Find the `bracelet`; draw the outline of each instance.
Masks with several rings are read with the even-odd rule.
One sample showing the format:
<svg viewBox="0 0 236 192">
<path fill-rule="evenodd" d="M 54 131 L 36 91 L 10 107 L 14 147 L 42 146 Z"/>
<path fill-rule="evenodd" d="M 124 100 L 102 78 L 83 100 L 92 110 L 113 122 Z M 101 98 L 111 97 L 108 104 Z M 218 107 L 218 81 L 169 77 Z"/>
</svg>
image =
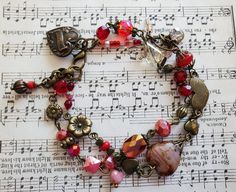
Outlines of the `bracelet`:
<svg viewBox="0 0 236 192">
<path fill-rule="evenodd" d="M 52 53 L 60 57 L 65 57 L 69 55 L 73 55 L 73 63 L 67 68 L 60 68 L 53 71 L 49 77 L 45 78 L 38 85 L 33 81 L 26 82 L 19 80 L 12 84 L 11 89 L 19 94 L 23 94 L 37 88 L 53 88 L 54 92 L 49 97 L 49 105 L 46 110 L 47 117 L 55 122 L 55 125 L 58 130 L 56 137 L 62 148 L 66 149 L 69 155 L 79 160 L 83 165 L 84 170 L 91 173 L 95 173 L 99 170 L 105 173 L 109 173 L 112 184 L 116 187 L 120 184 L 125 175 L 130 175 L 136 172 L 140 176 L 149 178 L 155 169 L 160 176 L 167 176 L 173 174 L 179 165 L 184 144 L 192 139 L 193 136 L 198 134 L 199 126 L 197 119 L 202 116 L 203 110 L 208 100 L 209 92 L 205 84 L 199 77 L 194 67 L 195 61 L 191 52 L 181 50 L 178 46 L 184 38 L 184 32 L 179 29 L 172 29 L 169 34 L 160 34 L 156 36 L 151 36 L 151 28 L 147 25 L 146 30 L 140 30 L 134 27 L 130 21 L 122 20 L 113 24 L 108 22 L 105 26 L 99 27 L 96 32 L 96 38 L 82 38 L 78 30 L 72 27 L 60 27 L 47 32 L 47 40 Z M 155 123 L 155 129 L 148 130 L 146 134 L 135 134 L 125 140 L 121 149 L 117 151 L 106 141 L 95 132 L 91 132 L 92 122 L 89 118 L 82 114 L 78 114 L 78 116 L 71 116 L 68 111 L 72 106 L 73 96 L 69 94 L 74 88 L 76 82 L 81 81 L 81 79 L 86 61 L 86 53 L 97 46 L 108 48 L 117 48 L 121 46 L 131 47 L 140 46 L 144 47 L 144 56 L 148 63 L 155 65 L 158 73 L 169 73 L 174 72 L 173 78 L 177 85 L 179 94 L 184 97 L 184 103 L 176 111 L 176 115 L 171 122 L 161 119 Z M 106 155 L 104 159 L 100 160 L 92 156 L 84 158 L 80 156 L 80 152 L 79 139 L 87 135 L 89 139 L 94 140 L 100 151 L 104 151 Z M 166 137 L 170 134 L 172 125 L 179 124 L 180 120 L 187 116 L 184 126 L 186 133 L 184 137 L 174 141 L 164 141 L 150 144 L 150 139 L 157 134 L 161 137 Z M 146 164 L 142 164 L 135 158 L 146 149 Z M 57 102 L 57 95 L 61 95 L 67 97 L 64 103 L 65 111 Z M 67 129 L 62 129 L 60 123 L 62 119 L 68 121 Z M 169 63 L 171 58 L 174 58 L 174 63 Z"/>
</svg>

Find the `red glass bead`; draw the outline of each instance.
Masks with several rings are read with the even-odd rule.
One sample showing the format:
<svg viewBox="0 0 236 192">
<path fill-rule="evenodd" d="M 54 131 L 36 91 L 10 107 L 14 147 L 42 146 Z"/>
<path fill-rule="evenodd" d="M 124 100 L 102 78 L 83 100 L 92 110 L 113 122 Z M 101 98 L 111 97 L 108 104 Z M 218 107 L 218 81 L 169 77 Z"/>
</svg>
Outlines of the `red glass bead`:
<svg viewBox="0 0 236 192">
<path fill-rule="evenodd" d="M 58 94 L 65 94 L 67 91 L 67 82 L 63 80 L 59 80 L 61 81 L 57 81 L 54 85 L 53 88 L 56 92 Z"/>
<path fill-rule="evenodd" d="M 156 133 L 162 137 L 165 137 L 169 135 L 171 131 L 171 126 L 169 122 L 165 120 L 164 120 L 161 119 L 157 121 L 155 125 L 156 131 Z"/>
<path fill-rule="evenodd" d="M 100 26 L 97 30 L 96 33 L 97 37 L 101 40 L 104 40 L 108 37 L 110 33 L 110 29 L 108 27 L 104 26 Z"/>
<path fill-rule="evenodd" d="M 186 51 L 183 52 L 177 56 L 176 63 L 177 61 L 177 66 L 182 68 L 188 66 L 193 60 L 193 56 L 190 52 Z"/>
<path fill-rule="evenodd" d="M 106 168 L 110 170 L 113 169 L 114 169 L 115 165 L 114 158 L 111 156 L 107 156 L 104 161 L 104 164 Z"/>
<path fill-rule="evenodd" d="M 178 92 L 181 94 L 179 95 L 186 96 L 190 96 L 192 93 L 192 89 L 190 85 L 186 84 L 184 85 L 182 85 L 178 87 Z"/>
<path fill-rule="evenodd" d="M 126 37 L 132 33 L 133 27 L 132 23 L 130 21 L 126 20 L 123 20 L 119 22 L 117 31 L 119 36 Z"/>
<path fill-rule="evenodd" d="M 75 144 L 71 145 L 67 150 L 68 154 L 73 157 L 78 156 L 80 152 L 80 148 L 79 145 Z"/>
<path fill-rule="evenodd" d="M 35 82 L 36 81 L 30 81 L 26 83 L 28 89 L 35 89 L 37 86 Z"/>
<path fill-rule="evenodd" d="M 120 45 L 120 41 L 110 41 L 109 43 L 110 47 L 119 47 Z"/>
<path fill-rule="evenodd" d="M 139 39 L 134 39 L 133 42 L 133 44 L 137 46 L 137 45 L 141 45 L 142 41 Z"/>
<path fill-rule="evenodd" d="M 72 100 L 66 100 L 64 103 L 65 108 L 68 110 L 72 107 Z"/>
<path fill-rule="evenodd" d="M 177 83 L 183 83 L 187 78 L 187 74 L 185 70 L 178 70 L 180 71 L 176 71 L 174 74 L 174 79 L 176 82 Z"/>
<path fill-rule="evenodd" d="M 101 147 L 101 150 L 104 151 L 108 150 L 110 147 L 110 143 L 108 141 L 104 141 Z"/>
<path fill-rule="evenodd" d="M 72 91 L 74 88 L 75 84 L 73 82 L 69 82 L 67 85 L 67 87 L 68 91 Z"/>
<path fill-rule="evenodd" d="M 68 134 L 66 130 L 62 129 L 61 130 L 57 132 L 56 137 L 56 139 L 60 141 L 64 140 L 67 136 Z"/>
</svg>

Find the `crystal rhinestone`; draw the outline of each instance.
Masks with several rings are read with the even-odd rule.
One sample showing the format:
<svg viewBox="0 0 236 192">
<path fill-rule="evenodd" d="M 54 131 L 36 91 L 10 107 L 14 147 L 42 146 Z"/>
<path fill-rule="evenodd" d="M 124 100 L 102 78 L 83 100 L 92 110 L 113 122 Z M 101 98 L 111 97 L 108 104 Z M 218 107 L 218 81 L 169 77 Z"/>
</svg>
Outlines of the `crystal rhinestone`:
<svg viewBox="0 0 236 192">
<path fill-rule="evenodd" d="M 152 44 L 153 43 L 147 42 L 147 46 L 145 46 L 146 57 L 146 61 L 150 64 L 157 68 L 159 66 L 164 64 L 166 60 L 165 52 L 164 52 L 157 47 Z"/>
<path fill-rule="evenodd" d="M 176 71 L 174 74 L 174 79 L 176 82 L 177 83 L 183 83 L 187 78 L 187 74 L 185 70 L 178 70 L 180 71 Z"/>
<path fill-rule="evenodd" d="M 134 135 L 127 139 L 124 143 L 122 147 L 122 150 L 125 155 L 129 158 L 133 158 L 137 156 L 142 152 L 144 151 L 147 145 L 146 141 L 145 140 L 142 135 L 135 134 L 137 135 Z"/>
<path fill-rule="evenodd" d="M 125 175 L 124 172 L 116 170 L 112 170 L 110 174 L 110 176 L 112 183 L 116 185 L 120 184 L 123 179 Z"/>
<path fill-rule="evenodd" d="M 126 20 L 123 20 L 119 22 L 117 32 L 119 36 L 126 37 L 132 33 L 133 27 L 132 23 L 130 21 Z"/>
<path fill-rule="evenodd" d="M 184 85 L 182 85 L 178 87 L 178 93 L 179 91 L 180 95 L 185 96 L 186 96 L 186 97 L 191 95 L 192 93 L 192 89 L 190 85 L 186 84 Z"/>
<path fill-rule="evenodd" d="M 86 158 L 83 168 L 88 172 L 92 173 L 96 173 L 100 166 L 101 161 L 98 159 L 94 157 L 90 156 Z"/>
<path fill-rule="evenodd" d="M 97 37 L 101 40 L 104 40 L 108 37 L 110 33 L 110 29 L 108 27 L 104 26 L 100 26 L 97 30 L 96 33 Z"/>
<path fill-rule="evenodd" d="M 182 68 L 188 66 L 193 60 L 193 56 L 190 52 L 186 51 L 185 51 L 181 53 L 177 56 L 176 60 L 177 64 L 178 67 Z"/>
<path fill-rule="evenodd" d="M 171 131 L 171 126 L 169 122 L 165 120 L 160 119 L 160 120 L 157 121 L 155 125 L 156 131 L 157 134 L 163 137 L 165 137 L 169 135 Z"/>
<path fill-rule="evenodd" d="M 184 38 L 184 32 L 178 28 L 175 28 L 171 30 L 170 33 L 170 38 L 175 41 L 179 44 Z"/>
<path fill-rule="evenodd" d="M 67 131 L 63 129 L 61 129 L 61 130 L 57 132 L 56 137 L 56 139 L 60 141 L 64 140 L 67 136 Z"/>
<path fill-rule="evenodd" d="M 176 170 L 177 169 L 180 162 L 181 156 L 181 149 L 175 145 L 171 142 L 165 142 L 167 141 L 163 142 L 159 142 L 151 146 L 148 150 L 146 156 L 147 161 L 152 165 L 156 167 L 156 170 L 159 175 L 163 176 L 167 176 L 173 174 Z"/>
<path fill-rule="evenodd" d="M 67 151 L 68 151 L 68 154 L 73 157 L 74 157 L 78 156 L 80 152 L 80 148 L 79 145 L 75 144 L 74 144 L 70 146 Z"/>
<path fill-rule="evenodd" d="M 114 169 L 115 165 L 114 159 L 113 156 L 107 156 L 104 161 L 104 164 L 107 169 Z"/>
<path fill-rule="evenodd" d="M 63 80 L 59 80 L 61 81 L 57 81 L 54 85 L 53 88 L 56 92 L 58 94 L 65 94 L 67 91 L 67 82 Z"/>
</svg>

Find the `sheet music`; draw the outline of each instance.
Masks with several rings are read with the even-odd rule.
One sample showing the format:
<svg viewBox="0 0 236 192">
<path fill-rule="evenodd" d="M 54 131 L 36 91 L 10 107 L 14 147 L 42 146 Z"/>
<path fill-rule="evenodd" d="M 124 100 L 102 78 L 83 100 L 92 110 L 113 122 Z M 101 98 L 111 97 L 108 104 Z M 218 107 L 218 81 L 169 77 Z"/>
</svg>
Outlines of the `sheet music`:
<svg viewBox="0 0 236 192">
<path fill-rule="evenodd" d="M 74 0 L 1 0 L 0 5 L 1 46 L 0 113 L 0 192 L 46 192 L 115 191 L 154 191 L 167 192 L 171 191 L 182 192 L 192 191 L 197 192 L 234 192 L 236 185 L 236 133 L 235 129 L 236 117 L 236 92 L 235 88 L 236 80 L 236 37 L 235 20 L 236 2 L 232 0 L 225 1 L 221 0 L 194 1 L 190 0 L 122 0 L 118 1 L 104 0 L 88 1 Z M 84 37 L 93 37 L 97 27 L 109 21 L 114 22 L 118 19 L 130 19 L 136 27 L 143 29 L 146 18 L 153 24 L 153 34 L 164 33 L 175 27 L 181 27 L 185 33 L 185 38 L 181 48 L 193 52 L 196 59 L 196 68 L 200 78 L 204 80 L 210 91 L 209 101 L 204 110 L 204 115 L 199 119 L 200 127 L 199 134 L 189 143 L 185 147 L 183 152 L 180 166 L 173 176 L 165 177 L 160 177 L 155 174 L 148 178 L 138 178 L 136 174 L 125 178 L 117 189 L 111 188 L 110 184 L 109 175 L 100 173 L 92 175 L 83 171 L 80 163 L 69 156 L 60 147 L 55 139 L 56 129 L 51 121 L 47 119 L 45 115 L 49 94 L 53 90 L 40 90 L 22 95 L 17 95 L 10 90 L 12 83 L 19 79 L 40 81 L 45 77 L 49 75 L 52 70 L 70 65 L 72 57 L 58 58 L 51 53 L 46 43 L 45 35 L 48 30 L 61 26 L 75 26 Z M 183 101 L 176 91 L 176 86 L 172 79 L 173 74 L 161 75 L 156 72 L 154 67 L 150 65 L 143 58 L 143 46 L 131 47 L 133 48 L 122 47 L 115 49 L 97 48 L 88 53 L 88 58 L 83 77 L 81 82 L 76 84 L 74 95 L 74 107 L 70 112 L 75 115 L 81 112 L 90 118 L 94 123 L 93 130 L 111 142 L 116 149 L 120 148 L 125 138 L 135 133 L 145 133 L 154 126 L 155 121 L 160 118 L 170 119 L 175 115 L 175 111 Z M 80 143 L 82 156 L 93 155 L 101 159 L 105 156 L 103 152 L 97 152 L 97 146 L 85 137 Z M 164 140 L 173 140 L 183 137 L 183 121 L 178 126 L 174 126 L 171 135 Z M 145 153 L 139 157 L 140 162 L 145 162 Z M 152 143 L 162 138 L 154 137 Z"/>
</svg>

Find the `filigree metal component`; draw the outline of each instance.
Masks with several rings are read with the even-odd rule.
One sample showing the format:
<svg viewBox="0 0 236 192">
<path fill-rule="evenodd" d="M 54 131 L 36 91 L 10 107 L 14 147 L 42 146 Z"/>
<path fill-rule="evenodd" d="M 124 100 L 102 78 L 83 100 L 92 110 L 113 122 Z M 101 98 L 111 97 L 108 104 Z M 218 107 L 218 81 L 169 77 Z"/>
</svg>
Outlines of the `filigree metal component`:
<svg viewBox="0 0 236 192">
<path fill-rule="evenodd" d="M 62 108 L 57 104 L 55 103 L 53 104 L 51 104 L 47 107 L 46 112 L 47 117 L 53 120 L 57 120 L 58 119 L 62 116 L 63 112 Z"/>
</svg>

